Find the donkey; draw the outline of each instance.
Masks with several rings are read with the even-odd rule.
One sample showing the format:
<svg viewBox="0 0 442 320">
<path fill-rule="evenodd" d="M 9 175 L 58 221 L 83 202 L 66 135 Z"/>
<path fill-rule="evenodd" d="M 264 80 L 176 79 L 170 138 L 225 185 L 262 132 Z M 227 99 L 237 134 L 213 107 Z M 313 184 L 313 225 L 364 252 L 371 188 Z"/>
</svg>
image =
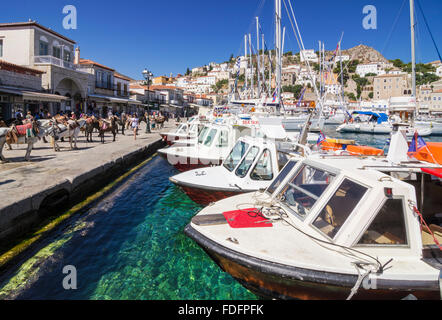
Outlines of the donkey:
<svg viewBox="0 0 442 320">
<path fill-rule="evenodd" d="M 93 142 L 93 133 L 94 129 L 95 129 L 99 131 L 99 122 L 95 117 L 91 117 L 86 119 L 85 132 L 86 141 L 89 142 Z"/>
<path fill-rule="evenodd" d="M 109 124 L 108 120 L 100 119 L 99 122 L 99 136 L 101 139 L 101 141 L 104 145 L 105 141 L 105 132 L 112 132 L 113 136 L 113 142 L 117 141 L 116 140 L 116 136 L 118 131 L 118 126 L 117 122 L 118 118 L 116 116 L 112 116 L 110 119 L 110 123 Z"/>
<path fill-rule="evenodd" d="M 25 157 L 25 161 L 30 161 L 30 155 L 34 145 L 39 139 L 39 138 L 43 137 L 47 135 L 49 131 L 45 128 L 40 126 L 37 122 L 33 122 L 33 127 L 34 131 L 37 131 L 37 135 L 34 137 L 18 136 L 16 143 L 19 144 L 26 144 L 28 145 Z M 3 156 L 2 151 L 7 139 L 7 135 L 12 133 L 14 127 L 9 128 L 0 128 L 0 160 L 3 162 L 8 162 L 6 158 Z"/>
<path fill-rule="evenodd" d="M 78 149 L 77 144 L 78 137 L 80 133 L 82 128 L 86 125 L 86 120 L 82 119 L 76 121 L 72 120 L 67 121 L 67 124 L 58 124 L 55 122 L 53 122 L 53 128 L 50 132 L 54 142 L 54 151 L 58 153 L 61 149 L 56 142 L 57 139 L 64 138 L 69 138 L 70 146 L 70 150 Z M 74 146 L 73 144 L 74 141 Z"/>
</svg>

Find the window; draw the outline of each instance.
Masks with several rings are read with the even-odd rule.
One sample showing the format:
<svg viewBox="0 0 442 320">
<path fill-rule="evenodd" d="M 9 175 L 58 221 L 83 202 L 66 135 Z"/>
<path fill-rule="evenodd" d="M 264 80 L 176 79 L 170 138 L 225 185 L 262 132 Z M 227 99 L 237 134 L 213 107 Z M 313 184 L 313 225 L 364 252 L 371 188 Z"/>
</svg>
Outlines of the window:
<svg viewBox="0 0 442 320">
<path fill-rule="evenodd" d="M 39 48 L 39 55 L 42 56 L 47 56 L 49 51 L 48 48 L 48 43 L 41 40 L 40 39 Z"/>
<path fill-rule="evenodd" d="M 242 141 L 238 141 L 237 143 L 232 150 L 229 156 L 228 156 L 224 162 L 224 167 L 230 171 L 233 171 L 242 159 L 244 156 L 249 147 L 250 146 L 246 143 Z"/>
<path fill-rule="evenodd" d="M 220 133 L 218 141 L 218 147 L 227 147 L 228 145 L 228 132 L 224 130 L 223 129 Z"/>
<path fill-rule="evenodd" d="M 335 176 L 328 172 L 314 168 L 305 164 L 298 172 L 292 180 L 282 192 L 282 196 L 281 200 L 287 204 L 291 209 L 301 217 L 305 217 L 320 197 L 325 191 Z"/>
<path fill-rule="evenodd" d="M 51 54 L 55 57 L 60 59 L 61 57 L 61 48 L 59 47 L 54 46 L 52 49 L 53 50 L 53 54 Z"/>
<path fill-rule="evenodd" d="M 3 55 L 3 40 L 0 40 L 0 57 L 4 56 Z"/>
<path fill-rule="evenodd" d="M 250 168 L 254 162 L 259 152 L 259 148 L 255 146 L 253 146 L 246 155 L 241 163 L 238 167 L 235 173 L 238 177 L 243 178 L 246 176 Z"/>
<path fill-rule="evenodd" d="M 345 179 L 336 192 L 321 212 L 313 224 L 316 227 L 331 238 L 334 238 L 368 190 L 367 188 L 360 185 L 347 179 Z"/>
<path fill-rule="evenodd" d="M 212 129 L 206 138 L 204 142 L 204 145 L 209 147 L 210 146 L 211 146 L 215 138 L 217 133 L 217 129 Z"/>
<path fill-rule="evenodd" d="M 296 165 L 297 162 L 293 161 L 291 161 L 286 164 L 286 165 L 275 180 L 267 190 L 270 194 L 273 194 L 276 190 L 281 184 L 282 182 L 292 170 Z"/>
<path fill-rule="evenodd" d="M 271 155 L 270 151 L 267 149 L 263 151 L 263 152 L 255 167 L 250 175 L 252 180 L 271 181 L 273 178 L 273 171 L 272 164 Z"/>
<path fill-rule="evenodd" d="M 403 200 L 401 199 L 388 199 L 385 203 L 372 223 L 362 237 L 358 244 L 361 245 L 408 245 L 406 230 L 404 213 Z"/>
<path fill-rule="evenodd" d="M 69 62 L 71 61 L 71 54 L 70 52 L 65 50 L 64 53 L 64 61 Z"/>
</svg>

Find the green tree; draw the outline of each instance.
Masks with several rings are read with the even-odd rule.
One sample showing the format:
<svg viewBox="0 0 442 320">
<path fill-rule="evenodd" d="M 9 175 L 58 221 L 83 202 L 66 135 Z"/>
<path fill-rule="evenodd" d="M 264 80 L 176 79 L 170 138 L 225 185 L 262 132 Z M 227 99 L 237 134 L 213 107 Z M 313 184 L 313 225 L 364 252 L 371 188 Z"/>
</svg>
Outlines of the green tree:
<svg viewBox="0 0 442 320">
<path fill-rule="evenodd" d="M 293 92 L 295 97 L 299 97 L 303 88 L 303 86 L 301 85 L 293 85 L 295 86 L 290 85 L 288 86 L 283 86 L 282 91 L 283 92 Z"/>
<path fill-rule="evenodd" d="M 373 99 L 374 95 L 373 91 L 372 93 L 371 91 L 368 96 L 370 99 Z"/>
</svg>

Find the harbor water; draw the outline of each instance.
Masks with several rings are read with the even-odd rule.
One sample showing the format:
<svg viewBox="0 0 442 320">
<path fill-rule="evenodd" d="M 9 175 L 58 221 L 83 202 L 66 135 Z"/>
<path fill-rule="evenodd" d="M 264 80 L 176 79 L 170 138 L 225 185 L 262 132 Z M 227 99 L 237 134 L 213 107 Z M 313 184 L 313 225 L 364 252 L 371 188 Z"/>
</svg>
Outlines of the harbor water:
<svg viewBox="0 0 442 320">
<path fill-rule="evenodd" d="M 102 200 L 95 204 L 84 213 L 74 216 L 67 222 L 56 230 L 16 264 L 4 272 L 0 278 L 0 299 L 107 300 L 243 300 L 257 299 L 257 297 L 244 288 L 231 277 L 225 273 L 191 240 L 184 235 L 183 229 L 201 208 L 170 182 L 169 177 L 179 173 L 158 155 Z M 388 136 L 356 135 L 349 134 L 337 135 L 333 128 L 329 128 L 324 131 L 327 137 L 353 139 L 359 143 L 381 148 L 385 147 Z M 64 266 L 74 266 L 77 272 L 77 290 L 66 290 L 63 286 L 63 279 L 67 276 L 63 272 Z"/>
</svg>

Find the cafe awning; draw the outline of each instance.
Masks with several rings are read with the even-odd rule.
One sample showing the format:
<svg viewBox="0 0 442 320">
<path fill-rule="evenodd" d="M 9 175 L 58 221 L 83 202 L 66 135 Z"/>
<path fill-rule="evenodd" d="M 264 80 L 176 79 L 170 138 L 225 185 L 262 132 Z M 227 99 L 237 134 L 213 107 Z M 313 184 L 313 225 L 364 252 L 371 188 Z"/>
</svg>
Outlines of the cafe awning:
<svg viewBox="0 0 442 320">
<path fill-rule="evenodd" d="M 23 97 L 23 100 L 33 101 L 50 102 L 59 102 L 68 100 L 69 98 L 62 96 L 53 94 L 45 93 L 34 91 L 24 90 L 19 88 L 11 87 L 6 87 L 0 86 L 0 92 L 14 95 Z"/>
</svg>

